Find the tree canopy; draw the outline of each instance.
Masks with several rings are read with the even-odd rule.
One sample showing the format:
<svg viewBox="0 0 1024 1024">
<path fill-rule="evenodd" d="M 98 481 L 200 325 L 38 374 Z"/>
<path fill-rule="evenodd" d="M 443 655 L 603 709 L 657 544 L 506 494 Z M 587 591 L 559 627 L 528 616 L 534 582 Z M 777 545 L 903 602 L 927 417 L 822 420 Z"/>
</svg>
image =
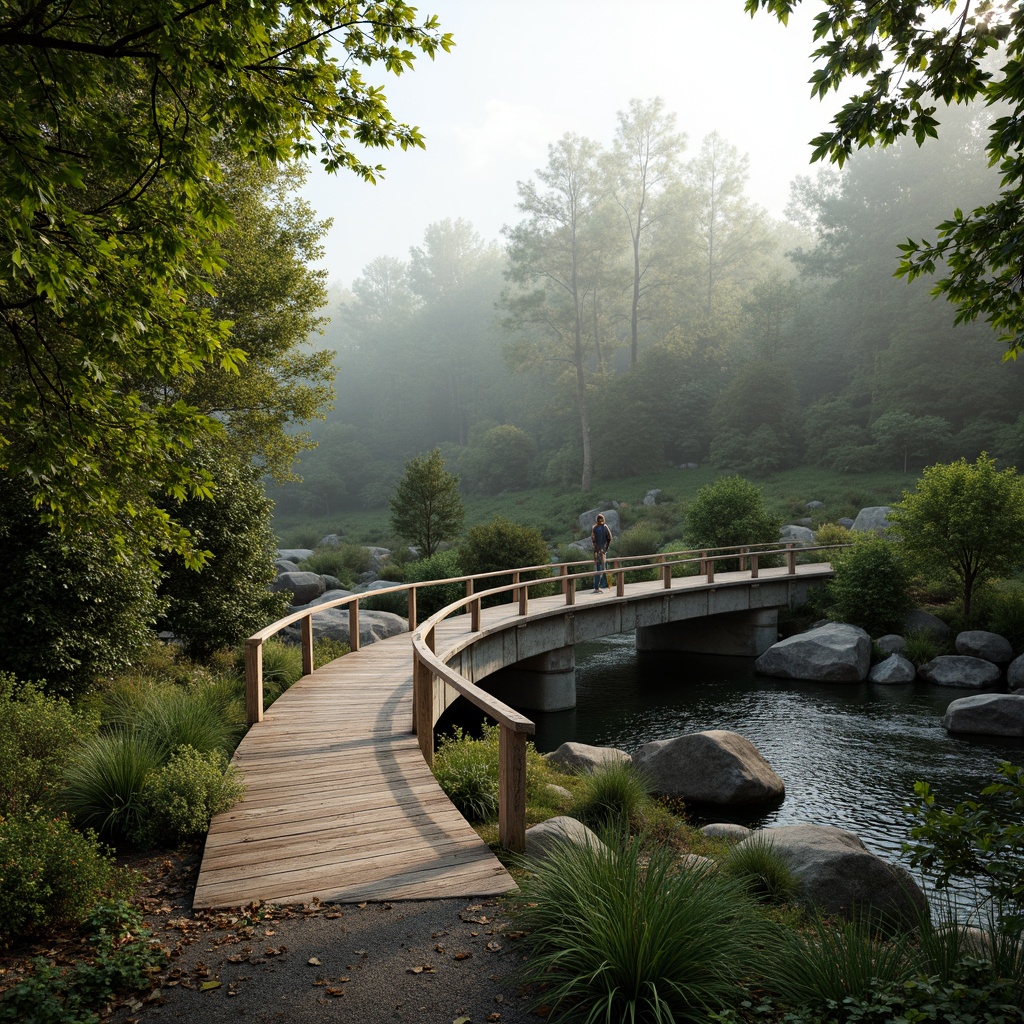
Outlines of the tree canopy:
<svg viewBox="0 0 1024 1024">
<path fill-rule="evenodd" d="M 183 457 L 192 445 L 221 430 L 220 421 L 177 392 L 175 380 L 211 368 L 236 373 L 249 356 L 233 333 L 230 310 L 210 308 L 225 258 L 219 240 L 232 218 L 222 187 L 226 157 L 269 166 L 318 154 L 328 170 L 348 169 L 373 182 L 381 168 L 365 159 L 366 148 L 423 145 L 419 130 L 394 120 L 381 89 L 364 78 L 365 67 L 399 74 L 411 67 L 418 52 L 432 57 L 452 44 L 435 23 L 401 1 L 316 0 L 312 4 L 226 1 L 188 5 L 152 0 L 69 0 L 59 6 L 39 0 L 0 8 L 0 440 L 0 471 L 30 481 L 37 504 L 53 525 L 93 530 L 123 550 L 130 543 L 170 547 L 199 559 L 189 537 L 151 498 L 154 489 L 176 499 L 210 493 L 210 476 Z"/>
<path fill-rule="evenodd" d="M 900 247 L 903 254 L 898 273 L 911 279 L 938 271 L 941 275 L 933 290 L 958 306 L 957 323 L 981 318 L 991 324 L 1007 347 L 1007 358 L 1015 358 L 1024 348 L 1024 270 L 1021 266 L 1019 240 L 1024 218 L 1024 4 L 994 0 L 963 4 L 955 0 L 895 0 L 882 4 L 857 0 L 828 1 L 815 19 L 813 57 L 821 63 L 811 77 L 812 95 L 823 96 L 852 79 L 863 80 L 864 87 L 844 104 L 829 129 L 812 140 L 814 160 L 828 158 L 841 166 L 856 148 L 889 144 L 909 134 L 919 145 L 939 134 L 941 106 L 975 103 L 992 108 L 986 147 L 990 162 L 1001 170 L 1001 191 L 996 198 L 966 213 L 958 208 L 937 226 L 936 242 L 910 239 Z M 784 23 L 801 0 L 745 0 L 745 9 L 752 14 L 764 7 Z"/>
</svg>

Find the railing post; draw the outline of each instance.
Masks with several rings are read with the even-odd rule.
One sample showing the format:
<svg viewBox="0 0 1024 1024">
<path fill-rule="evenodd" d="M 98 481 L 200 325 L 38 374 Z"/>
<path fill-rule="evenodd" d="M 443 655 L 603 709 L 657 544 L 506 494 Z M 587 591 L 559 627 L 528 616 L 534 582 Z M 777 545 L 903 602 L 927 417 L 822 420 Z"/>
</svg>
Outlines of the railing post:
<svg viewBox="0 0 1024 1024">
<path fill-rule="evenodd" d="M 758 578 L 759 569 L 758 560 L 758 555 L 756 552 L 751 555 L 751 578 Z"/>
<path fill-rule="evenodd" d="M 251 726 L 263 720 L 263 704 L 262 639 L 246 639 L 245 646 L 246 697 L 246 712 L 247 724 Z"/>
<path fill-rule="evenodd" d="M 566 595 L 570 582 L 568 576 L 568 566 L 564 564 L 559 567 L 560 585 L 561 593 Z"/>
<path fill-rule="evenodd" d="M 747 560 L 746 556 L 750 550 L 749 547 L 741 547 L 739 563 L 739 571 L 745 571 L 747 567 Z"/>
<path fill-rule="evenodd" d="M 708 557 L 706 561 L 706 573 L 707 581 L 709 584 L 714 582 L 715 578 L 715 562 L 713 557 Z"/>
<path fill-rule="evenodd" d="M 520 590 L 516 589 L 511 592 L 511 603 L 518 603 L 520 599 Z M 517 570 L 513 572 L 512 581 L 513 585 L 518 585 L 520 582 L 520 574 Z M 521 611 L 520 614 L 524 614 Z"/>
<path fill-rule="evenodd" d="M 620 569 L 615 572 L 616 588 L 616 596 L 621 598 L 624 594 L 624 585 L 625 569 Z"/>
<path fill-rule="evenodd" d="M 565 600 L 566 606 L 575 606 L 576 590 L 576 576 L 570 577 L 572 578 L 567 577 L 565 591 Z"/>
<path fill-rule="evenodd" d="M 787 545 L 787 552 L 788 574 L 792 575 L 796 573 L 796 551 L 794 545 L 791 543 Z"/>
<path fill-rule="evenodd" d="M 466 597 L 472 597 L 474 592 L 474 580 L 470 579 L 467 580 L 465 585 L 466 589 Z"/>
<path fill-rule="evenodd" d="M 349 636 L 350 634 L 349 647 L 351 652 L 358 652 L 360 648 L 359 615 L 359 603 L 356 599 L 349 604 Z"/>
<path fill-rule="evenodd" d="M 479 632 L 481 625 L 481 601 L 479 598 L 470 604 L 471 632 Z"/>
<path fill-rule="evenodd" d="M 528 613 L 528 585 L 522 585 L 518 592 L 518 614 L 525 617 Z"/>
<path fill-rule="evenodd" d="M 668 564 L 664 564 L 662 570 L 664 589 L 671 589 L 672 573 L 672 567 Z"/>
<path fill-rule="evenodd" d="M 526 779 L 526 734 L 512 729 L 502 723 L 499 736 L 499 840 L 510 852 L 521 853 L 525 851 Z"/>
<path fill-rule="evenodd" d="M 433 717 L 434 677 L 429 665 L 421 659 L 414 647 L 414 720 L 413 725 L 421 752 L 427 765 L 432 768 L 434 751 L 433 742 Z"/>
<path fill-rule="evenodd" d="M 312 613 L 308 613 L 301 621 L 301 640 L 303 675 L 310 675 L 314 670 L 313 634 Z"/>
<path fill-rule="evenodd" d="M 407 596 L 408 622 L 408 627 L 409 631 L 414 631 L 417 626 L 417 590 L 415 584 L 409 588 Z"/>
</svg>

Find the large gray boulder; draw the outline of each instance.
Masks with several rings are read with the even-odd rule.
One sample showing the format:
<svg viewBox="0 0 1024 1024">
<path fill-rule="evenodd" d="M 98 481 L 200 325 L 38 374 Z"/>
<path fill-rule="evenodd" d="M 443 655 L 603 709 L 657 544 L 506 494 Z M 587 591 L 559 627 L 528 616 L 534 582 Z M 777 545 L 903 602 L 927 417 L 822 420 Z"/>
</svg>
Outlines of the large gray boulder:
<svg viewBox="0 0 1024 1024">
<path fill-rule="evenodd" d="M 722 730 L 711 730 L 644 744 L 632 759 L 636 767 L 648 777 L 654 792 L 662 795 L 679 797 L 688 802 L 722 805 L 776 802 L 784 796 L 784 783 L 750 741 L 735 733 Z"/>
<path fill-rule="evenodd" d="M 721 823 L 710 823 L 700 828 L 701 833 L 711 838 L 718 838 L 726 840 L 732 843 L 737 843 L 749 837 L 753 832 L 751 828 L 735 823 L 723 822 Z"/>
<path fill-rule="evenodd" d="M 761 674 L 783 678 L 830 682 L 860 682 L 866 679 L 870 668 L 871 642 L 869 635 L 858 627 L 841 623 L 828 623 L 776 643 L 757 659 L 754 669 Z"/>
<path fill-rule="evenodd" d="M 292 549 L 277 549 L 277 558 L 284 559 L 296 563 L 302 562 L 313 555 L 313 549 L 303 548 L 296 548 Z"/>
<path fill-rule="evenodd" d="M 366 645 L 409 630 L 407 620 L 397 615 L 387 612 L 377 612 L 360 609 L 359 616 L 359 633 L 361 645 Z M 313 633 L 314 640 L 324 637 L 350 644 L 349 615 L 347 606 L 323 611 L 312 615 Z M 286 642 L 299 643 L 301 639 L 300 623 L 295 623 L 282 629 L 280 634 Z"/>
<path fill-rule="evenodd" d="M 299 568 L 297 563 L 282 558 L 278 558 L 273 563 L 274 569 L 278 574 L 286 572 L 298 572 Z"/>
<path fill-rule="evenodd" d="M 392 552 L 389 548 L 377 546 L 371 546 L 366 548 L 370 558 L 371 568 L 375 571 L 379 572 L 383 565 L 391 558 Z"/>
<path fill-rule="evenodd" d="M 852 531 L 865 532 L 884 532 L 889 528 L 890 524 L 887 517 L 891 510 L 890 506 L 875 506 L 861 509 L 850 528 Z"/>
<path fill-rule="evenodd" d="M 975 694 L 950 702 L 942 721 L 948 732 L 984 735 L 1018 737 L 1024 737 L 1024 695 L 995 693 L 991 694 Z"/>
<path fill-rule="evenodd" d="M 526 840 L 525 853 L 527 857 L 536 860 L 543 860 L 550 856 L 552 852 L 566 845 L 588 846 L 598 850 L 605 846 L 595 833 L 577 819 L 567 816 L 555 816 L 527 829 L 525 835 Z"/>
<path fill-rule="evenodd" d="M 904 868 L 890 863 L 870 852 L 857 836 L 839 828 L 814 825 L 793 825 L 760 830 L 742 844 L 770 842 L 773 849 L 782 856 L 798 881 L 800 899 L 828 913 L 850 916 L 866 914 L 897 927 L 914 927 L 927 912 L 927 901 L 919 886 Z"/>
<path fill-rule="evenodd" d="M 305 605 L 322 595 L 326 591 L 326 586 L 322 576 L 311 572 L 286 572 L 278 575 L 270 586 L 272 592 L 289 592 L 292 596 L 291 601 L 292 605 Z"/>
<path fill-rule="evenodd" d="M 942 655 L 918 667 L 918 674 L 921 678 L 936 685 L 980 689 L 997 685 L 1001 679 L 999 667 L 979 658 L 961 655 Z"/>
<path fill-rule="evenodd" d="M 887 654 L 903 654 L 907 647 L 906 640 L 900 634 L 886 634 L 875 640 L 875 645 L 878 649 Z"/>
<path fill-rule="evenodd" d="M 1007 669 L 1007 684 L 1011 690 L 1018 690 L 1024 688 L 1024 655 L 1021 655 L 1012 661 Z"/>
<path fill-rule="evenodd" d="M 952 632 L 948 624 L 936 616 L 922 609 L 917 609 L 907 613 L 904 619 L 904 633 L 923 632 L 941 640 L 949 636 Z"/>
<path fill-rule="evenodd" d="M 578 520 L 580 528 L 589 534 L 596 522 L 596 518 L 599 513 L 604 515 L 606 524 L 611 531 L 613 538 L 619 536 L 621 531 L 619 515 L 616 509 L 599 507 L 587 511 L 581 514 Z"/>
<path fill-rule="evenodd" d="M 802 546 L 811 546 L 816 542 L 814 531 L 806 526 L 789 524 L 780 527 L 780 542 L 784 544 L 790 543 Z"/>
<path fill-rule="evenodd" d="M 981 630 L 960 631 L 955 640 L 955 648 L 958 654 L 979 658 L 997 665 L 1009 664 L 1013 659 L 1013 654 L 1010 642 L 1002 636 L 992 632 Z"/>
<path fill-rule="evenodd" d="M 894 653 L 884 660 L 876 664 L 870 669 L 868 677 L 869 682 L 883 684 L 899 684 L 913 682 L 916 677 L 916 670 L 912 662 L 901 654 Z"/>
<path fill-rule="evenodd" d="M 590 745 L 570 741 L 562 744 L 554 751 L 546 755 L 549 760 L 569 772 L 590 774 L 597 768 L 604 765 L 631 761 L 630 754 L 617 748 Z"/>
</svg>

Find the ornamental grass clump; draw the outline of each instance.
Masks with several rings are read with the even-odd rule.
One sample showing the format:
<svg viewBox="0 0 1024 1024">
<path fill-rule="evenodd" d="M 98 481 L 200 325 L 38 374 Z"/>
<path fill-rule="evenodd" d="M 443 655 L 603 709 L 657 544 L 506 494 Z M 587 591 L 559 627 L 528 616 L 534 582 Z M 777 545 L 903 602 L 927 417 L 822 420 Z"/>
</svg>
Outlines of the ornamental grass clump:
<svg viewBox="0 0 1024 1024">
<path fill-rule="evenodd" d="M 634 831 L 642 824 L 651 788 L 649 778 L 630 761 L 610 761 L 595 767 L 593 771 L 582 773 L 569 813 L 595 831 L 623 826 L 627 832 L 632 825 Z"/>
<path fill-rule="evenodd" d="M 738 882 L 716 872 L 681 870 L 669 847 L 632 839 L 613 846 L 562 844 L 542 860 L 524 860 L 527 875 L 520 884 L 521 900 L 512 911 L 517 925 L 528 932 L 524 980 L 535 987 L 536 1006 L 549 1005 L 553 1020 L 609 1024 L 644 1021 L 654 1024 L 707 1020 L 709 1013 L 740 1004 L 745 979 L 760 975 L 774 929 L 756 910 Z"/>
<path fill-rule="evenodd" d="M 825 1007 L 851 999 L 867 999 L 877 990 L 906 983 L 920 974 L 917 949 L 906 935 L 885 936 L 878 931 L 876 923 L 866 918 L 828 919 L 816 914 L 802 929 L 781 931 L 768 983 L 783 1003 L 795 1007 Z"/>
<path fill-rule="evenodd" d="M 756 834 L 743 842 L 730 848 L 721 866 L 724 872 L 742 883 L 749 895 L 760 902 L 772 904 L 785 904 L 793 901 L 797 894 L 798 882 L 785 859 L 773 846 L 772 841 Z"/>
<path fill-rule="evenodd" d="M 65 787 L 61 795 L 62 804 L 80 827 L 93 829 L 104 839 L 111 842 L 130 841 L 142 823 L 145 811 L 143 793 L 148 777 L 159 768 L 163 760 L 161 748 L 152 740 L 136 732 L 123 729 L 94 736 L 74 752 L 65 773 Z"/>
</svg>

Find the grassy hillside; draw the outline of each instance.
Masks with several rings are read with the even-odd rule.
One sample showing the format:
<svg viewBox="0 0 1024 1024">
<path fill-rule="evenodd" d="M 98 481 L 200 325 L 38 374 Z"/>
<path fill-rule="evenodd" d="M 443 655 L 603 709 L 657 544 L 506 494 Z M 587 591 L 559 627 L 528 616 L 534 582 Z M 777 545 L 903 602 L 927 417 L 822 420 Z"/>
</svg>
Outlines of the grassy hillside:
<svg viewBox="0 0 1024 1024">
<path fill-rule="evenodd" d="M 469 496 L 464 498 L 467 528 L 500 515 L 519 523 L 538 527 L 552 543 L 564 543 L 578 538 L 577 516 L 585 510 L 618 502 L 624 530 L 641 522 L 659 529 L 664 542 L 684 539 L 683 525 L 686 508 L 698 489 L 724 474 L 711 469 L 685 470 L 667 469 L 661 473 L 599 482 L 589 494 L 549 487 L 506 493 L 493 497 Z M 809 516 L 814 526 L 855 515 L 862 507 L 891 504 L 916 483 L 916 477 L 889 470 L 862 474 L 846 474 L 811 468 L 799 468 L 754 481 L 762 488 L 771 507 L 788 523 Z M 387 506 L 378 509 L 341 512 L 337 515 L 304 520 L 295 516 L 277 518 L 274 523 L 281 547 L 311 547 L 325 534 L 337 532 L 353 543 L 395 546 L 400 540 L 392 535 Z M 645 508 L 642 503 L 646 491 L 661 488 L 658 506 Z M 824 507 L 809 512 L 804 505 L 811 500 L 823 501 Z"/>
</svg>

